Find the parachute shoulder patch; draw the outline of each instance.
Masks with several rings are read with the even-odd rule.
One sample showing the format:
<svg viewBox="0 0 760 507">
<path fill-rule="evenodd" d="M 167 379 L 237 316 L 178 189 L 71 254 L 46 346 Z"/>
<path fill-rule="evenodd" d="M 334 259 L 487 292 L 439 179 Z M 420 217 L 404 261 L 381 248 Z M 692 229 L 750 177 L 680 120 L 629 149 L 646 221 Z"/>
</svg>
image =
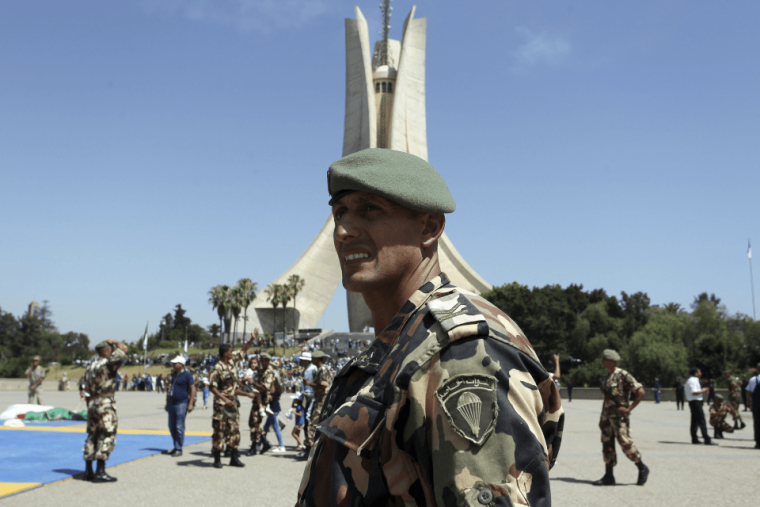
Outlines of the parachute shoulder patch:
<svg viewBox="0 0 760 507">
<path fill-rule="evenodd" d="M 436 390 L 436 395 L 451 426 L 459 435 L 477 445 L 481 445 L 494 428 L 498 411 L 496 395 L 496 380 L 494 376 L 474 374 L 463 374 L 450 378 Z"/>
</svg>

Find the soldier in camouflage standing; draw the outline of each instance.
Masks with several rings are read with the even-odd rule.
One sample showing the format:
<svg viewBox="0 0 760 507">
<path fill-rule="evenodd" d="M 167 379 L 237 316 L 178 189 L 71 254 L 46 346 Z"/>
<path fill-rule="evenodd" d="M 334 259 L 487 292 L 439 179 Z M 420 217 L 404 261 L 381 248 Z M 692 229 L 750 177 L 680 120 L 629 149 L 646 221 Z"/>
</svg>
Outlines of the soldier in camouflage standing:
<svg viewBox="0 0 760 507">
<path fill-rule="evenodd" d="M 248 452 L 248 456 L 254 456 L 257 451 L 257 444 L 261 438 L 262 434 L 262 430 L 261 425 L 265 415 L 264 407 L 261 402 L 261 394 L 254 387 L 249 385 L 246 390 L 250 389 L 254 396 L 252 400 L 252 405 L 250 410 L 248 423 L 250 431 L 251 447 Z M 247 378 L 243 381 L 251 385 L 259 377 L 259 360 L 255 357 L 251 359 L 249 366 L 251 378 Z"/>
<path fill-rule="evenodd" d="M 719 394 L 716 394 L 714 403 L 710 407 L 710 425 L 714 427 L 714 439 L 724 439 L 723 430 L 730 433 L 734 432 L 734 428 L 725 421 L 729 413 L 735 416 L 737 412 L 732 405 L 728 403 L 724 403 L 723 396 Z"/>
<path fill-rule="evenodd" d="M 608 373 L 605 377 L 601 388 L 604 394 L 603 407 L 599 425 L 602 433 L 603 457 L 606 467 L 606 472 L 602 479 L 595 481 L 593 485 L 615 485 L 613 468 L 617 463 L 617 459 L 615 447 L 615 438 L 618 441 L 624 454 L 635 463 L 639 470 L 637 485 L 644 485 L 647 479 L 649 470 L 641 460 L 641 455 L 634 444 L 630 434 L 630 413 L 640 402 L 646 393 L 643 387 L 630 373 L 615 366 L 620 359 L 616 351 L 608 349 L 603 352 L 602 362 Z M 633 403 L 629 403 L 631 392 L 636 394 Z"/>
<path fill-rule="evenodd" d="M 740 407 L 742 400 L 742 382 L 737 378 L 733 378 L 731 369 L 723 373 L 729 383 L 729 398 L 728 403 L 733 409 L 732 413 L 734 422 L 733 429 L 742 429 L 746 427 L 746 425 L 743 421 L 740 412 Z"/>
<path fill-rule="evenodd" d="M 245 355 L 259 333 L 256 328 L 251 334 L 251 339 L 243 345 L 240 351 L 233 351 L 228 343 L 219 346 L 219 360 L 216 364 L 209 379 L 210 389 L 214 396 L 212 423 L 213 432 L 212 441 L 212 452 L 215 468 L 222 468 L 221 455 L 225 445 L 230 452 L 230 466 L 241 467 L 245 466 L 239 459 L 238 449 L 240 441 L 239 418 L 239 406 L 238 395 L 253 398 L 253 394 L 241 390 L 237 370 L 237 364 L 245 359 Z"/>
<path fill-rule="evenodd" d="M 84 459 L 86 463 L 86 471 L 85 480 L 101 483 L 112 482 L 118 480 L 105 472 L 105 462 L 114 449 L 118 424 L 115 399 L 116 377 L 118 369 L 126 358 L 127 347 L 123 343 L 113 340 L 107 340 L 96 345 L 96 350 L 99 356 L 87 367 L 84 378 L 85 391 L 89 396 L 89 404 L 87 424 L 87 438 L 84 448 Z M 93 474 L 92 465 L 93 460 L 97 460 L 97 470 Z"/>
<path fill-rule="evenodd" d="M 329 370 L 324 363 L 325 353 L 319 350 L 312 353 L 312 363 L 316 366 L 317 370 L 314 374 L 314 378 L 310 385 L 313 389 L 314 395 L 312 414 L 312 418 L 305 436 L 304 449 L 297 455 L 297 459 L 304 459 L 308 458 L 310 449 L 315 440 L 316 432 L 316 427 L 320 421 L 320 414 L 322 410 L 326 396 L 331 384 Z"/>
<path fill-rule="evenodd" d="M 345 289 L 361 294 L 372 315 L 375 339 L 336 374 L 323 406 L 297 500 L 299 506 L 365 505 L 448 506 L 520 505 L 549 506 L 551 501 L 549 474 L 559 449 L 564 419 L 558 390 L 519 327 L 505 314 L 481 296 L 453 285 L 440 269 L 437 244 L 444 231 L 445 213 L 454 212 L 455 204 L 442 178 L 432 166 L 417 156 L 389 149 L 368 149 L 347 156 L 331 165 L 327 175 L 334 228 L 333 238 Z"/>
<path fill-rule="evenodd" d="M 275 367 L 270 363 L 271 359 L 271 355 L 265 352 L 260 355 L 259 361 L 258 376 L 259 383 L 255 386 L 261 398 L 261 408 L 266 407 L 270 409 L 261 415 L 266 418 L 270 417 L 274 413 L 268 405 L 276 403 L 279 407 L 279 395 L 282 391 L 281 384 Z M 261 453 L 265 453 L 272 447 L 267 440 L 265 436 L 265 431 L 259 428 L 259 439 L 262 446 Z M 276 426 L 275 431 L 278 436 L 280 447 L 282 447 L 281 436 L 279 426 Z M 279 424 L 276 420 L 273 424 Z M 278 447 L 276 451 L 281 452 Z"/>
<path fill-rule="evenodd" d="M 44 368 L 40 366 L 41 357 L 35 354 L 31 366 L 27 368 L 25 374 L 29 381 L 28 404 L 34 404 L 36 399 L 36 404 L 42 405 L 42 383 L 45 378 L 45 372 Z"/>
</svg>

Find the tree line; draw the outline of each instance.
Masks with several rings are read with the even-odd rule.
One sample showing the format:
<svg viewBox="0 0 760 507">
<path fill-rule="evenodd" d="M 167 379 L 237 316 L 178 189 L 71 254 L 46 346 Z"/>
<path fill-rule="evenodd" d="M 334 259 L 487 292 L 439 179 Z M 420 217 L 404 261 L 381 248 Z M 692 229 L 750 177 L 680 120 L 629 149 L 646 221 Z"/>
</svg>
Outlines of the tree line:
<svg viewBox="0 0 760 507">
<path fill-rule="evenodd" d="M 530 288 L 517 282 L 493 288 L 482 295 L 516 321 L 532 344 L 541 360 L 548 367 L 552 353 L 560 353 L 563 377 L 570 379 L 575 386 L 597 387 L 605 373 L 600 357 L 603 350 L 609 348 L 617 350 L 621 356 L 620 367 L 627 370 L 642 383 L 652 386 L 657 377 L 663 386 L 673 385 L 678 377 L 686 378 L 690 367 L 700 367 L 704 378 L 714 378 L 717 385 L 725 385 L 723 371 L 730 369 L 740 376 L 760 361 L 760 322 L 740 313 L 732 315 L 714 294 L 702 293 L 695 297 L 688 310 L 678 304 L 652 305 L 646 293 L 629 294 L 622 292 L 619 298 L 608 294 L 602 289 L 584 291 L 582 285 L 570 285 L 564 289 L 558 285 Z"/>
<path fill-rule="evenodd" d="M 237 327 L 242 313 L 243 327 L 243 335 L 246 336 L 247 310 L 257 297 L 257 283 L 252 281 L 248 278 L 243 278 L 238 281 L 233 288 L 227 285 L 217 285 L 209 290 L 209 302 L 217 313 L 219 320 L 219 328 L 229 335 L 231 331 L 234 338 L 237 334 Z M 293 301 L 294 311 L 296 307 L 296 298 L 298 294 L 304 287 L 306 282 L 300 275 L 294 274 L 288 278 L 287 284 L 270 284 L 263 291 L 273 308 L 273 324 L 270 335 L 276 334 L 276 317 L 277 307 L 281 305 L 284 311 L 290 301 Z M 283 319 L 282 330 L 285 334 L 285 319 Z M 295 326 L 295 322 L 291 325 Z"/>
<path fill-rule="evenodd" d="M 52 319 L 52 314 L 48 301 L 44 301 L 37 314 L 27 313 L 18 317 L 0 309 L 0 378 L 22 378 L 34 355 L 41 355 L 41 364 L 56 362 L 67 366 L 77 360 L 87 360 L 91 355 L 88 335 L 72 331 L 65 333 L 59 332 Z"/>
</svg>

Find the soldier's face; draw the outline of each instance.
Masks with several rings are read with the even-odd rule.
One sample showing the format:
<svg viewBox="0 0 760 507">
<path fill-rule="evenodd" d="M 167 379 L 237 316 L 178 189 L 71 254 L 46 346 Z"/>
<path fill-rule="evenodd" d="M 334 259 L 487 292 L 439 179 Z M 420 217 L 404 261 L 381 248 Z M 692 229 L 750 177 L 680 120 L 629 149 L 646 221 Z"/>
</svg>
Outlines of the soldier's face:
<svg viewBox="0 0 760 507">
<path fill-rule="evenodd" d="M 104 348 L 100 350 L 100 356 L 104 358 L 108 358 L 112 355 L 113 351 L 112 347 L 109 346 Z"/>
<path fill-rule="evenodd" d="M 35 368 L 40 364 L 40 360 L 38 359 L 33 359 L 33 365 Z"/>
<path fill-rule="evenodd" d="M 335 225 L 334 243 L 342 271 L 343 286 L 348 290 L 361 293 L 376 290 L 391 290 L 410 275 L 423 260 L 422 248 L 423 234 L 428 213 L 416 213 L 390 200 L 372 193 L 357 191 L 343 197 L 333 205 L 332 210 Z"/>
</svg>

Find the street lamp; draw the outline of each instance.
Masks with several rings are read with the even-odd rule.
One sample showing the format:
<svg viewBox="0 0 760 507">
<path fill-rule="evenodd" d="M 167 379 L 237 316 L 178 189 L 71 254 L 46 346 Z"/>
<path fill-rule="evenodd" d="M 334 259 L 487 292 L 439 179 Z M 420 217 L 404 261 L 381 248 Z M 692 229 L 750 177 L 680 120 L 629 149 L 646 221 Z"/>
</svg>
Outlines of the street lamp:
<svg viewBox="0 0 760 507">
<path fill-rule="evenodd" d="M 162 319 L 161 324 L 162 337 L 161 340 L 163 343 L 164 339 L 164 331 L 166 323 L 165 319 Z"/>
</svg>

